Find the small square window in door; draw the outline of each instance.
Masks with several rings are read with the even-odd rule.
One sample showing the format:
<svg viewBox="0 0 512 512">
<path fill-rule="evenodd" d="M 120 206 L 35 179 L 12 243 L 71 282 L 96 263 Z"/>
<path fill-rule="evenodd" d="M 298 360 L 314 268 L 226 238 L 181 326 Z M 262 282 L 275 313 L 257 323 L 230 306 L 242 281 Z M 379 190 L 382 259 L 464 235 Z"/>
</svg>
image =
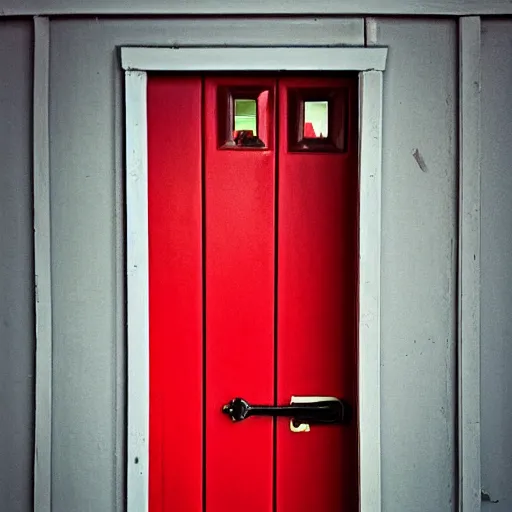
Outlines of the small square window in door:
<svg viewBox="0 0 512 512">
<path fill-rule="evenodd" d="M 230 87 L 218 87 L 218 149 L 270 149 L 272 113 L 273 109 L 271 91 L 267 89 Z"/>
<path fill-rule="evenodd" d="M 347 103 L 348 97 L 347 92 L 344 88 L 328 89 L 301 89 L 289 90 L 288 100 L 289 124 L 288 129 L 289 151 L 296 152 L 334 152 L 338 153 L 346 151 L 347 139 L 346 121 L 347 115 Z"/>
<path fill-rule="evenodd" d="M 328 129 L 329 114 L 328 109 L 329 104 L 328 101 L 305 101 L 304 104 L 303 127 L 303 132 L 304 138 L 313 139 L 318 138 L 323 139 L 328 137 L 329 130 Z"/>
<path fill-rule="evenodd" d="M 257 122 L 258 118 L 257 113 L 257 99 L 243 99 L 234 99 L 234 132 L 236 133 L 242 131 L 249 131 L 252 135 L 257 136 Z"/>
</svg>

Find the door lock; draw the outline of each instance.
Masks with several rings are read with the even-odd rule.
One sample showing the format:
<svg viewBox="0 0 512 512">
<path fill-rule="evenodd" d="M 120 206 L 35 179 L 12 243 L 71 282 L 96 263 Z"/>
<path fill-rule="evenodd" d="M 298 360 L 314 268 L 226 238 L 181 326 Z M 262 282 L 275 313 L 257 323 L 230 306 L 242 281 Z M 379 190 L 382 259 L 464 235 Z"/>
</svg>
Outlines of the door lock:
<svg viewBox="0 0 512 512">
<path fill-rule="evenodd" d="M 301 425 L 318 425 L 347 424 L 350 420 L 350 407 L 347 402 L 338 399 L 333 397 L 293 397 L 291 404 L 281 406 L 259 405 L 250 405 L 247 401 L 242 398 L 235 398 L 222 407 L 222 412 L 230 416 L 233 422 L 243 421 L 251 416 L 291 417 L 291 423 L 292 431 L 307 431 L 306 427 L 301 427 Z"/>
</svg>

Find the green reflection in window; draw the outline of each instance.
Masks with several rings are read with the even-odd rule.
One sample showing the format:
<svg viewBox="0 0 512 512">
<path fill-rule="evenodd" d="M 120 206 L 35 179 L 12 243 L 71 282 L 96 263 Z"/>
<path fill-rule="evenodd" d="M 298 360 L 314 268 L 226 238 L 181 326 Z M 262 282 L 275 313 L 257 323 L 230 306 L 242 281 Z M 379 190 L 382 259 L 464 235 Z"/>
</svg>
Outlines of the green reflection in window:
<svg viewBox="0 0 512 512">
<path fill-rule="evenodd" d="M 253 135 L 257 136 L 257 102 L 253 99 L 234 99 L 234 130 L 239 131 L 243 130 L 252 131 Z"/>
</svg>

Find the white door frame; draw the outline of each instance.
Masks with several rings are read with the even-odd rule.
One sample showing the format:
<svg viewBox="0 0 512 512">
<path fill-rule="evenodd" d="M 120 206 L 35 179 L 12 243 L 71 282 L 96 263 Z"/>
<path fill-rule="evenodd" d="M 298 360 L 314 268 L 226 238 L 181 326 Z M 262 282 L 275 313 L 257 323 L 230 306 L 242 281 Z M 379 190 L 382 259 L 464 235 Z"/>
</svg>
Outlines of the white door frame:
<svg viewBox="0 0 512 512">
<path fill-rule="evenodd" d="M 207 47 L 203 48 L 121 48 L 122 67 L 125 71 L 126 99 L 126 190 L 127 214 L 128 385 L 127 488 L 128 512 L 144 512 L 148 510 L 149 383 L 148 239 L 147 148 L 146 89 L 148 71 L 276 71 L 358 71 L 360 84 L 359 107 L 359 174 L 360 196 L 359 241 L 358 386 L 360 497 L 360 512 L 379 512 L 381 507 L 380 390 L 380 292 L 382 125 L 382 75 L 386 63 L 387 49 L 358 47 L 268 47 L 260 48 Z"/>
</svg>

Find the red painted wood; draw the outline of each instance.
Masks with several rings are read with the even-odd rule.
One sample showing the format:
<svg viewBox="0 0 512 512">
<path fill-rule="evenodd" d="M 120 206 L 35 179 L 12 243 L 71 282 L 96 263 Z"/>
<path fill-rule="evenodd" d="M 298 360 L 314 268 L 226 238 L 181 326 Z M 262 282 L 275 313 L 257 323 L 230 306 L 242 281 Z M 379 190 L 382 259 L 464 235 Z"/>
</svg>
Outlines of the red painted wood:
<svg viewBox="0 0 512 512">
<path fill-rule="evenodd" d="M 149 478 L 149 512 L 202 511 L 202 279 L 201 244 L 201 78 L 150 77 L 148 81 L 148 106 L 149 222 L 150 387 Z M 186 402 L 186 411 L 178 413 L 176 407 Z"/>
<path fill-rule="evenodd" d="M 258 95 L 257 102 L 257 115 L 258 131 L 257 136 L 264 141 L 263 142 L 267 143 L 268 135 L 270 132 L 271 124 L 274 124 L 275 116 L 271 116 L 270 119 L 268 115 L 269 109 L 269 91 L 265 90 Z"/>
<path fill-rule="evenodd" d="M 210 78 L 205 80 L 203 109 L 201 78 L 149 77 L 148 92 L 150 292 L 150 512 L 202 511 L 204 496 L 208 511 L 271 512 L 274 492 L 278 512 L 351 512 L 357 510 L 357 422 L 348 427 L 315 427 L 307 434 L 291 434 L 287 420 L 279 420 L 276 440 L 271 418 L 254 418 L 234 425 L 221 412 L 221 406 L 237 395 L 255 403 L 273 403 L 276 377 L 278 403 L 287 403 L 292 395 L 321 395 L 345 397 L 356 409 L 357 215 L 357 155 L 355 86 L 348 80 L 281 78 L 279 86 L 279 141 L 278 160 L 279 198 L 275 197 L 276 164 L 274 126 L 263 113 L 265 103 L 273 114 L 276 79 Z M 349 87 L 352 95 L 351 135 L 348 153 L 288 153 L 287 89 L 292 88 Z M 260 95 L 258 135 L 269 132 L 264 138 L 269 149 L 219 149 L 217 99 L 218 85 L 269 89 L 270 93 Z M 201 187 L 205 187 L 205 259 L 202 263 Z M 277 300 L 277 372 L 274 376 L 274 307 Z M 174 406 L 185 399 L 192 414 L 176 414 Z M 203 306 L 206 314 L 206 354 L 202 353 L 202 324 Z M 274 208 L 278 209 L 278 247 L 274 247 Z M 204 170 L 201 161 L 203 121 L 204 125 Z M 203 369 L 206 373 L 206 394 L 203 398 Z M 278 281 L 278 296 L 274 297 L 275 276 Z M 206 304 L 202 304 L 203 283 L 206 291 Z M 276 249 L 278 274 L 274 275 Z M 206 282 L 201 282 L 204 263 Z M 204 399 L 207 415 L 202 415 Z M 207 463 L 203 469 L 203 449 Z M 273 442 L 277 449 L 274 462 Z"/>
<path fill-rule="evenodd" d="M 350 83 L 340 79 L 290 79 L 279 80 L 279 108 L 280 144 L 279 148 L 278 261 L 278 363 L 277 378 L 279 403 L 287 403 L 293 395 L 335 396 L 347 399 L 356 407 L 356 304 L 357 262 L 356 258 L 357 192 L 356 138 L 351 139 L 349 153 L 288 153 L 288 121 L 287 92 L 289 88 L 345 87 Z M 277 448 L 277 512 L 351 512 L 357 509 L 358 482 L 357 477 L 357 438 L 356 419 L 351 426 L 312 427 L 310 433 L 292 433 L 285 418 L 278 421 Z M 355 124 L 350 133 L 356 135 Z"/>
<path fill-rule="evenodd" d="M 242 511 L 247 512 L 270 512 L 272 508 L 272 481 L 273 477 L 272 442 L 273 428 L 271 418 L 255 418 L 234 425 L 221 411 L 221 406 L 238 395 L 255 403 L 269 403 L 273 402 L 274 368 L 273 321 L 274 309 L 274 171 L 275 165 L 274 142 L 270 139 L 270 150 L 242 149 L 218 149 L 217 124 L 217 86 L 221 84 L 233 86 L 267 86 L 274 92 L 274 81 L 258 79 L 211 79 L 205 82 L 206 196 L 206 337 L 207 341 L 206 368 L 207 387 L 206 396 L 206 504 L 208 512 Z"/>
</svg>

